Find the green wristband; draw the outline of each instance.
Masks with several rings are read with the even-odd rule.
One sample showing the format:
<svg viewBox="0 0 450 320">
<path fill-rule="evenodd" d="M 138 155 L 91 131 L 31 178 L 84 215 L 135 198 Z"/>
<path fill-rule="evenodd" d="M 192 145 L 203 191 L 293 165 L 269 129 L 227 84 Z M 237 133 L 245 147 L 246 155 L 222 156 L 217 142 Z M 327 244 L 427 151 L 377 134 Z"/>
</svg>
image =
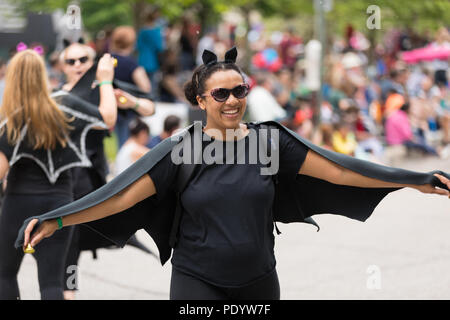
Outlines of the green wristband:
<svg viewBox="0 0 450 320">
<path fill-rule="evenodd" d="M 136 102 L 135 107 L 134 105 L 133 109 L 136 110 L 139 108 L 140 104 L 139 103 L 139 99 L 137 99 Z"/>
<path fill-rule="evenodd" d="M 55 220 L 57 220 L 58 226 L 58 230 L 63 228 L 63 226 L 62 217 L 59 217 Z"/>
<path fill-rule="evenodd" d="M 111 84 L 114 82 L 110 81 L 103 81 L 98 84 L 99 87 L 105 84 Z"/>
</svg>

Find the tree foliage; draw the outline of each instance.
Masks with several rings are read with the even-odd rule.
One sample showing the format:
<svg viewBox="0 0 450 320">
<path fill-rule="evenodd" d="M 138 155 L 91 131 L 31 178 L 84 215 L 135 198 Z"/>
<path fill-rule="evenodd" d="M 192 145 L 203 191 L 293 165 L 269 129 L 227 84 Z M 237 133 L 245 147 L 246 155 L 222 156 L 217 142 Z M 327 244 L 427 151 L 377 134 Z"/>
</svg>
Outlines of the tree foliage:
<svg viewBox="0 0 450 320">
<path fill-rule="evenodd" d="M 314 14 L 314 0 L 209 0 L 129 0 L 125 1 L 109 0 L 16 0 L 9 0 L 20 5 L 23 11 L 41 11 L 50 12 L 56 9 L 66 9 L 69 4 L 76 3 L 81 7 L 84 24 L 88 31 L 96 31 L 107 25 L 114 25 L 127 24 L 137 26 L 142 22 L 143 7 L 150 6 L 158 6 L 165 17 L 172 21 L 181 17 L 187 12 L 192 12 L 200 24 L 204 27 L 218 22 L 222 13 L 231 8 L 239 8 L 244 14 L 256 9 L 265 17 L 276 16 L 287 19 Z M 394 27 L 407 27 L 420 31 L 427 29 L 433 30 L 450 22 L 450 1 L 445 0 L 333 0 L 333 10 L 327 14 L 327 21 L 330 27 L 330 31 L 342 33 L 346 25 L 351 24 L 357 29 L 368 32 L 366 21 L 368 17 L 366 11 L 369 5 L 377 5 L 381 8 L 382 32 Z"/>
</svg>

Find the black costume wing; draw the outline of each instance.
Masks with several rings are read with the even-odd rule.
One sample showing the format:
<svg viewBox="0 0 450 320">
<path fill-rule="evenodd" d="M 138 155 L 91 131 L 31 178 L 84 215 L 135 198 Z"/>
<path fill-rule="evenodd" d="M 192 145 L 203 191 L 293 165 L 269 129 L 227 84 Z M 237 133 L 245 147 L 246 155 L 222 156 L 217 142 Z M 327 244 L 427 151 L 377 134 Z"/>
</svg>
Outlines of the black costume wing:
<svg viewBox="0 0 450 320">
<path fill-rule="evenodd" d="M 67 139 L 67 146 L 64 148 L 59 146 L 53 150 L 47 149 L 41 149 L 35 150 L 27 143 L 26 138 L 28 127 L 26 124 L 22 129 L 18 142 L 13 146 L 8 143 L 6 134 L 3 134 L 0 140 L 1 147 L 8 159 L 10 167 L 22 158 L 27 158 L 31 159 L 37 163 L 45 173 L 50 183 L 55 183 L 62 172 L 69 169 L 77 166 L 86 167 L 90 167 L 91 163 L 86 154 L 86 147 L 85 143 L 87 132 L 94 127 L 107 127 L 102 121 L 102 117 L 96 107 L 89 104 L 81 99 L 62 91 L 54 92 L 51 97 L 55 100 L 61 110 L 71 119 L 70 125 L 72 128 Z M 0 129 L 7 124 L 8 119 L 4 119 L 0 125 Z"/>
<path fill-rule="evenodd" d="M 319 179 L 298 175 L 297 180 L 291 181 L 280 180 L 276 186 L 276 195 L 274 203 L 274 220 L 286 223 L 293 222 L 303 222 L 314 223 L 307 219 L 316 213 L 334 213 L 363 221 L 368 218 L 377 205 L 387 194 L 401 188 L 361 188 L 336 185 Z M 176 195 L 169 192 L 165 197 L 156 202 L 154 196 L 148 198 L 121 213 L 96 221 L 86 224 L 119 246 L 123 247 L 130 236 L 139 229 L 145 229 L 153 239 L 158 247 L 162 265 L 170 258 L 171 250 L 169 238 L 175 211 Z M 38 225 L 46 220 L 68 215 L 93 206 L 102 202 L 124 189 L 145 174 L 177 145 L 181 139 L 197 125 L 201 126 L 200 122 L 187 128 L 175 136 L 164 140 L 140 159 L 114 179 L 96 191 L 72 203 L 42 215 L 27 219 L 19 231 L 15 246 L 19 247 L 23 245 L 24 230 L 31 219 L 35 218 L 39 220 Z M 299 136 L 278 123 L 269 121 L 261 123 L 287 132 L 301 143 L 335 163 L 364 175 L 386 181 L 404 184 L 429 184 L 447 189 L 433 173 L 439 173 L 450 178 L 449 174 L 438 171 L 423 173 L 387 167 L 322 149 Z"/>
</svg>

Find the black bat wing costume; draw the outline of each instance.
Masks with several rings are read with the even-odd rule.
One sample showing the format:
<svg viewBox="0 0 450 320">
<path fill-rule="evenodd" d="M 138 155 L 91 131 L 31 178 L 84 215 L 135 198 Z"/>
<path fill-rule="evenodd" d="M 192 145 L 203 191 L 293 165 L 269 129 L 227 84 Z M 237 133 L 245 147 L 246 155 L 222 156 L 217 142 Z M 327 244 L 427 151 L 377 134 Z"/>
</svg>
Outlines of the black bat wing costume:
<svg viewBox="0 0 450 320">
<path fill-rule="evenodd" d="M 336 214 L 361 221 L 365 221 L 372 213 L 375 208 L 386 195 L 401 188 L 364 188 L 336 185 L 323 180 L 303 175 L 297 175 L 297 179 L 288 181 L 280 178 L 275 185 L 275 197 L 273 205 L 274 221 L 283 223 L 304 222 L 317 225 L 310 216 L 325 213 Z M 123 247 L 131 235 L 140 229 L 144 229 L 154 240 L 159 250 L 162 265 L 170 258 L 173 245 L 172 232 L 177 209 L 177 193 L 169 192 L 165 197 L 157 202 L 153 196 L 142 201 L 122 212 L 103 219 L 85 224 L 117 245 Z M 192 132 L 196 124 L 190 126 L 171 138 L 167 138 L 117 177 L 99 189 L 74 202 L 42 215 L 27 219 L 19 231 L 15 246 L 20 248 L 23 244 L 24 231 L 29 221 L 36 217 L 39 221 L 37 226 L 44 221 L 65 216 L 96 205 L 106 200 L 126 188 L 145 174 L 177 145 L 187 133 Z M 291 135 L 303 145 L 335 163 L 365 176 L 394 183 L 419 185 L 428 184 L 447 189 L 433 173 L 438 173 L 450 178 L 449 174 L 439 171 L 424 173 L 389 167 L 380 165 L 323 149 L 313 144 L 276 122 L 270 121 L 255 124 L 283 130 Z"/>
<path fill-rule="evenodd" d="M 90 167 L 92 164 L 87 155 L 86 150 L 86 137 L 88 132 L 94 127 L 102 127 L 107 129 L 97 108 L 94 106 L 73 95 L 63 91 L 57 91 L 50 96 L 58 103 L 60 109 L 71 119 L 70 125 L 72 129 L 67 139 L 68 149 L 64 150 L 59 146 L 53 150 L 35 150 L 26 142 L 25 138 L 27 134 L 27 124 L 23 127 L 20 138 L 17 143 L 13 146 L 8 143 L 6 134 L 3 134 L 0 140 L 2 150 L 8 158 L 10 166 L 14 165 L 20 158 L 28 158 L 36 162 L 45 173 L 50 183 L 54 184 L 61 173 L 74 167 Z M 6 125 L 8 119 L 4 119 L 0 124 L 0 128 Z M 74 108 L 75 104 L 78 107 Z"/>
</svg>

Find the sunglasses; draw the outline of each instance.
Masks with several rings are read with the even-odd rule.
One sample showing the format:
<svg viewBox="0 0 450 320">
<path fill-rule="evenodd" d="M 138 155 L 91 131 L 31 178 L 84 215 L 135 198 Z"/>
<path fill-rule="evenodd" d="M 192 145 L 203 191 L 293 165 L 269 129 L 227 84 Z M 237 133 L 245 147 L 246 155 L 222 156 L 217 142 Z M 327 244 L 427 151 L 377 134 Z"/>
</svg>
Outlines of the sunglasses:
<svg viewBox="0 0 450 320">
<path fill-rule="evenodd" d="M 210 91 L 210 96 L 212 96 L 216 101 L 221 102 L 225 102 L 229 97 L 231 93 L 232 95 L 238 99 L 242 99 L 246 97 L 248 95 L 249 91 L 250 88 L 248 84 L 241 84 L 231 89 L 223 88 L 217 88 Z M 205 95 L 203 96 L 207 96 L 209 95 Z"/>
<path fill-rule="evenodd" d="M 65 63 L 72 66 L 77 62 L 75 61 L 80 61 L 81 65 L 82 64 L 86 63 L 89 59 L 88 56 L 84 56 L 82 57 L 81 57 L 77 59 L 67 59 L 66 58 Z"/>
</svg>

